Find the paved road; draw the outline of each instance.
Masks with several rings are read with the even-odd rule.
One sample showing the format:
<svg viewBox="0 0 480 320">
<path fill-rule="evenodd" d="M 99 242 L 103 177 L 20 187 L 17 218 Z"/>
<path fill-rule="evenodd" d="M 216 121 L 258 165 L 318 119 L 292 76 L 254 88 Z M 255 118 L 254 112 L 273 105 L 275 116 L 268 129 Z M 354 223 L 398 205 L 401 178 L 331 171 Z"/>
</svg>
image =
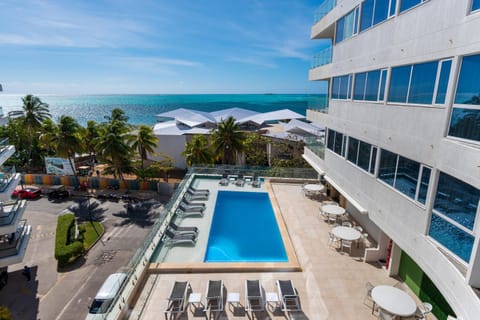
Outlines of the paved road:
<svg viewBox="0 0 480 320">
<path fill-rule="evenodd" d="M 14 319 L 42 319 L 49 320 L 56 319 L 63 320 L 84 319 L 88 311 L 88 306 L 103 282 L 109 274 L 122 270 L 139 246 L 150 229 L 160 210 L 157 206 L 150 202 L 133 207 L 128 205 L 122 201 L 117 202 L 107 201 L 100 202 L 94 199 L 76 198 L 59 202 L 50 202 L 44 198 L 37 200 L 29 201 L 24 216 L 32 227 L 32 234 L 23 263 L 8 267 L 9 275 L 8 283 L 0 292 L 0 304 L 5 305 L 10 309 Z M 71 209 L 80 220 L 88 219 L 90 215 L 104 224 L 106 231 L 102 238 L 87 255 L 68 268 L 59 270 L 54 255 L 54 245 L 57 216 L 65 209 Z M 24 264 L 31 266 L 32 280 L 28 281 L 21 274 Z M 89 200 L 91 211 L 88 210 Z"/>
</svg>

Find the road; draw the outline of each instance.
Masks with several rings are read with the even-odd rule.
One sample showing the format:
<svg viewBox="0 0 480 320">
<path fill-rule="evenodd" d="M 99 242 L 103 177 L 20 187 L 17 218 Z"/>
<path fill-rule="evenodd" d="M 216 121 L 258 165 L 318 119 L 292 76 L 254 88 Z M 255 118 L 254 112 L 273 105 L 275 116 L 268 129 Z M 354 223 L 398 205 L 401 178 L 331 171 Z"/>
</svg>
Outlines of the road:
<svg viewBox="0 0 480 320">
<path fill-rule="evenodd" d="M 122 201 L 113 202 L 78 197 L 58 202 L 51 202 L 44 198 L 29 201 L 24 216 L 32 227 L 32 234 L 23 263 L 8 267 L 9 277 L 8 283 L 0 292 L 0 305 L 5 305 L 10 309 L 13 319 L 42 319 L 49 320 L 54 319 L 63 320 L 84 319 L 87 314 L 90 303 L 103 282 L 110 273 L 121 271 L 140 246 L 155 220 L 158 218 L 161 207 L 149 201 L 144 204 L 133 207 Z M 54 254 L 55 231 L 57 218 L 66 208 L 74 212 L 79 221 L 88 220 L 90 216 L 104 224 L 105 234 L 97 244 L 82 258 L 68 268 L 58 269 Z M 32 273 L 32 280 L 28 281 L 21 274 L 24 265 L 30 266 Z"/>
</svg>

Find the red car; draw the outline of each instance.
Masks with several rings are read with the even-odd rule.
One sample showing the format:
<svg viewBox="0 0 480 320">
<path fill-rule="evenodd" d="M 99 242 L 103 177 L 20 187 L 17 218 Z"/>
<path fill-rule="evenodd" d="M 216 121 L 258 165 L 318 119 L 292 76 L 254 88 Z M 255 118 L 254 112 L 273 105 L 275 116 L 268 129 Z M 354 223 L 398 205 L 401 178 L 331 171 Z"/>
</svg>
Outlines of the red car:
<svg viewBox="0 0 480 320">
<path fill-rule="evenodd" d="M 34 199 L 39 198 L 41 194 L 41 190 L 36 188 L 26 188 L 24 189 L 17 189 L 13 191 L 12 196 L 12 197 L 24 199 Z"/>
</svg>

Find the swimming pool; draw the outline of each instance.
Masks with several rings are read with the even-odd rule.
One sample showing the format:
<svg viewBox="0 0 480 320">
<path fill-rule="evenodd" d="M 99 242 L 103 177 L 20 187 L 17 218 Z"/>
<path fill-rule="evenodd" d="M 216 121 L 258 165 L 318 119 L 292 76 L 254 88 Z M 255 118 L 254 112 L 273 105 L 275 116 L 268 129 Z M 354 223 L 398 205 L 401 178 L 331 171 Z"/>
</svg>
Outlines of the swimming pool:
<svg viewBox="0 0 480 320">
<path fill-rule="evenodd" d="M 219 191 L 217 198 L 205 256 L 204 262 L 287 262 L 288 258 L 268 194 L 264 192 Z"/>
</svg>

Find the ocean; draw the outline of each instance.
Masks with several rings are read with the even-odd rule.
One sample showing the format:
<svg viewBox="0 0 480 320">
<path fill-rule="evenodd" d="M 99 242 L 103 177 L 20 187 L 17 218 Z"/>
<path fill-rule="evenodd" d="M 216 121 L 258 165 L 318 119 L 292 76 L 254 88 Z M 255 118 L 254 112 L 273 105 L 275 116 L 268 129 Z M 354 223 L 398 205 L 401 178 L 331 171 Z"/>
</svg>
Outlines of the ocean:
<svg viewBox="0 0 480 320">
<path fill-rule="evenodd" d="M 84 127 L 88 120 L 105 121 L 105 116 L 110 115 L 112 109 L 117 108 L 123 109 L 129 118 L 129 123 L 135 125 L 145 124 L 152 125 L 156 123 L 155 115 L 161 113 L 179 108 L 184 108 L 210 112 L 222 109 L 235 107 L 253 110 L 259 112 L 268 112 L 287 108 L 295 112 L 305 115 L 307 108 L 319 109 L 325 107 L 327 99 L 324 94 L 315 95 L 311 94 L 221 94 L 157 95 L 38 95 L 42 101 L 48 104 L 50 112 L 55 122 L 61 115 L 68 115 L 74 118 Z M 0 104 L 3 108 L 4 114 L 16 110 L 22 110 L 22 95 L 14 95 L 0 92 Z"/>
</svg>

